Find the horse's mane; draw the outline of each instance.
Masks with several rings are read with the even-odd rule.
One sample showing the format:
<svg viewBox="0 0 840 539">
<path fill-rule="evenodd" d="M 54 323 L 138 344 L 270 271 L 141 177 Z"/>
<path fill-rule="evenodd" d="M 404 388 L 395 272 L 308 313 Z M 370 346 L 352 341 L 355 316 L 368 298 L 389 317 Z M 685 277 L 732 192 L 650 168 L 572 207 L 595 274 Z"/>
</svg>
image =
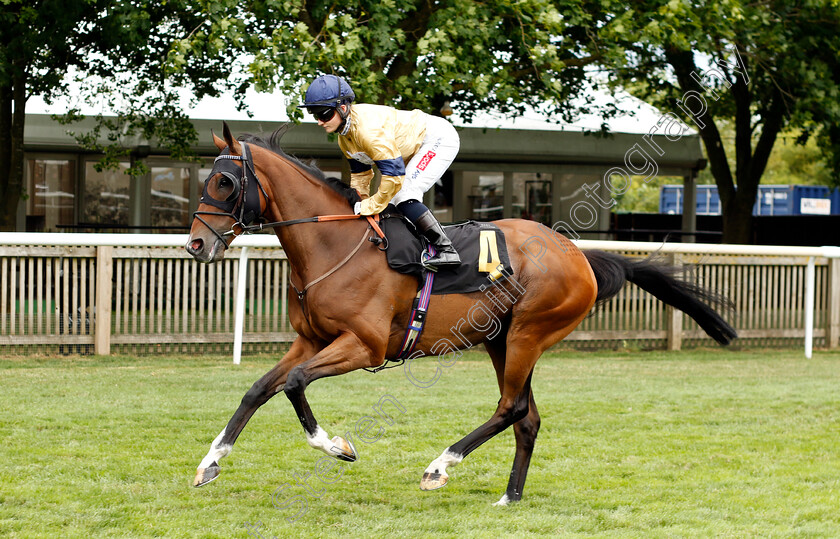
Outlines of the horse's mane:
<svg viewBox="0 0 840 539">
<path fill-rule="evenodd" d="M 249 134 L 247 133 L 237 137 L 239 141 L 257 145 L 274 153 L 293 163 L 293 164 L 324 183 L 345 198 L 351 206 L 361 200 L 357 191 L 336 178 L 326 177 L 324 173 L 320 169 L 313 165 L 307 164 L 295 157 L 286 153 L 280 146 L 280 140 L 293 125 L 288 123 L 277 129 L 266 137 L 266 135 Z"/>
</svg>

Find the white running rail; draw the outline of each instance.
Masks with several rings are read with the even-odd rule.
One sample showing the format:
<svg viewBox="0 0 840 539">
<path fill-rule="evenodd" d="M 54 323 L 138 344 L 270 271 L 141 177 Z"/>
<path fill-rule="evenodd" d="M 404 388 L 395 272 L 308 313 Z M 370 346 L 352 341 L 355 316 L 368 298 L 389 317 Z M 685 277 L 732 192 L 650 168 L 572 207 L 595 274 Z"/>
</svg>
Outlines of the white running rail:
<svg viewBox="0 0 840 539">
<path fill-rule="evenodd" d="M 793 247 L 769 246 L 693 244 L 672 243 L 666 244 L 635 242 L 580 240 L 575 242 L 580 248 L 627 252 L 641 254 L 658 252 L 662 254 L 764 257 L 795 257 L 807 259 L 804 288 L 805 357 L 810 358 L 813 350 L 815 295 L 815 261 L 819 258 L 833 261 L 840 258 L 840 247 Z M 0 248 L 19 246 L 115 247 L 119 248 L 138 247 L 180 247 L 186 244 L 188 238 L 187 234 L 91 234 L 69 233 L 0 233 Z M 237 237 L 231 247 L 239 247 L 238 280 L 236 284 L 234 332 L 234 363 L 240 363 L 243 338 L 245 310 L 245 283 L 248 277 L 248 261 L 250 248 L 281 248 L 277 236 L 261 234 Z M 837 269 L 830 270 L 831 279 L 840 281 L 840 265 L 836 265 Z M 840 283 L 832 283 L 832 290 L 840 289 Z M 12 252 L 7 250 L 0 253 L 10 257 Z"/>
</svg>

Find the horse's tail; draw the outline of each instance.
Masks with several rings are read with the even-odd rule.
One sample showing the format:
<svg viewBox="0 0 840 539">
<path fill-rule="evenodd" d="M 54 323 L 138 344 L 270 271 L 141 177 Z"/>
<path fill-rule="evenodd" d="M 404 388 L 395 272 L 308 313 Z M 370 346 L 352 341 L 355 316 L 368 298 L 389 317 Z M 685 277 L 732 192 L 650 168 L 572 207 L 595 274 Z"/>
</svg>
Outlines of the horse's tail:
<svg viewBox="0 0 840 539">
<path fill-rule="evenodd" d="M 737 335 L 735 329 L 730 326 L 713 307 L 728 307 L 728 301 L 720 295 L 694 284 L 681 280 L 675 276 L 683 270 L 678 267 L 658 263 L 650 259 L 634 259 L 611 253 L 594 250 L 583 251 L 595 275 L 598 287 L 596 305 L 604 302 L 617 294 L 627 281 L 632 282 L 661 301 L 684 312 L 694 319 L 707 334 L 721 344 L 729 344 Z"/>
</svg>

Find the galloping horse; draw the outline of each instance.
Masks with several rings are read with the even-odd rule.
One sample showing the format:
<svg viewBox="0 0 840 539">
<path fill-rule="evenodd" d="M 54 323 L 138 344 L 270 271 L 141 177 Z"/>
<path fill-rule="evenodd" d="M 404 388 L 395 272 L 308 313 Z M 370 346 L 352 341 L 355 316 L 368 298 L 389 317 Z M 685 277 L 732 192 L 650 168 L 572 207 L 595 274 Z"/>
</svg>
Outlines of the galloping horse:
<svg viewBox="0 0 840 539">
<path fill-rule="evenodd" d="M 270 220 L 291 264 L 290 283 L 298 294 L 289 306 L 289 317 L 298 337 L 278 363 L 247 391 L 238 408 L 197 468 L 194 486 L 201 486 L 218 477 L 220 459 L 226 456 L 255 410 L 282 390 L 293 405 L 310 445 L 340 460 L 355 462 L 357 455 L 351 441 L 338 436 L 331 438 L 319 425 L 304 394 L 309 383 L 363 368 L 375 368 L 398 355 L 419 283 L 415 277 L 389 270 L 385 255 L 372 241 L 374 233 L 367 219 L 353 217 L 352 205 L 359 193 L 282 152 L 277 131 L 267 141 L 251 135 L 236 141 L 225 123 L 222 138 L 212 135 L 221 152 L 208 179 L 185 249 L 199 262 L 219 262 L 236 234 L 249 230 L 257 220 Z M 507 490 L 497 504 L 520 500 L 541 419 L 530 387 L 534 367 L 543 352 L 572 332 L 596 304 L 617 294 L 628 280 L 662 301 L 689 314 L 714 340 L 727 345 L 737 334 L 709 304 L 716 305 L 719 296 L 676 278 L 672 267 L 598 251 L 581 252 L 571 241 L 536 222 L 509 218 L 495 223 L 504 233 L 513 273 L 481 293 L 432 295 L 427 321 L 412 356 L 453 353 L 472 344 L 483 343 L 495 369 L 501 397 L 494 413 L 488 421 L 449 447 L 425 469 L 420 486 L 425 491 L 445 486 L 450 468 L 509 425 L 514 427 L 516 450 Z M 482 321 L 476 322 L 476 306 L 481 304 Z M 318 219 L 323 214 L 343 217 Z M 457 327 L 459 338 L 454 340 L 452 330 Z"/>
</svg>

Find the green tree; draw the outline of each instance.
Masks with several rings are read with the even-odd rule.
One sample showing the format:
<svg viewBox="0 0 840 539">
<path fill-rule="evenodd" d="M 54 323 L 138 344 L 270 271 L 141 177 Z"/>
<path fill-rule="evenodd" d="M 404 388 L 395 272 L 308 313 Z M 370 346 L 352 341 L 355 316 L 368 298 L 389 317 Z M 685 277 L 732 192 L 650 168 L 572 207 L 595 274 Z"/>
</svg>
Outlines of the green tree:
<svg viewBox="0 0 840 539">
<path fill-rule="evenodd" d="M 781 132 L 768 159 L 767 167 L 761 180 L 761 184 L 818 185 L 822 185 L 831 187 L 835 185 L 829 161 L 830 156 L 818 143 L 817 136 L 813 136 L 800 129 L 793 129 Z M 730 168 L 735 169 L 735 132 L 730 120 L 722 120 L 718 124 L 724 149 Z M 715 179 L 708 167 L 698 173 L 697 184 L 715 184 Z"/>
<path fill-rule="evenodd" d="M 677 177 L 658 176 L 645 182 L 646 177 L 641 176 L 632 176 L 630 186 L 622 193 L 615 197 L 616 204 L 611 211 L 618 213 L 658 213 L 660 204 L 660 193 L 663 186 L 674 184 L 680 184 L 682 179 Z"/>
<path fill-rule="evenodd" d="M 85 2 L 68 3 L 56 1 L 29 2 L 4 0 L 0 6 L 0 202 L 0 229 L 6 230 L 13 229 L 18 202 L 23 192 L 23 140 L 26 101 L 33 94 L 45 95 L 48 99 L 53 90 L 61 86 L 66 69 L 79 64 L 84 51 L 88 49 L 95 38 L 87 29 L 79 28 L 79 21 L 96 17 L 98 10 L 96 4 Z"/>
<path fill-rule="evenodd" d="M 339 3 L 322 0 L 266 0 L 237 2 L 225 0 L 205 9 L 207 24 L 176 44 L 170 59 L 174 68 L 222 55 L 232 57 L 239 54 L 250 59 L 244 69 L 259 91 L 281 90 L 291 98 L 286 108 L 292 118 L 300 118 L 300 111 L 294 107 L 304 84 L 320 73 L 335 73 L 349 78 L 360 100 L 436 112 L 447 102 L 467 120 L 481 109 L 517 113 L 530 105 L 571 119 L 574 111 L 566 105 L 567 98 L 581 94 L 586 85 L 585 67 L 601 57 L 599 53 L 586 52 L 595 28 L 604 24 L 600 13 L 590 14 L 579 0 L 521 0 L 513 3 L 508 0 L 448 0 L 437 2 L 414 0 L 391 0 L 387 1 L 351 0 Z"/>
<path fill-rule="evenodd" d="M 611 63 L 604 63 L 610 84 L 623 87 L 663 111 L 672 112 L 699 131 L 722 200 L 725 243 L 749 243 L 751 236 L 751 210 L 776 139 L 784 129 L 803 129 L 806 137 L 818 131 L 822 148 L 828 154 L 834 179 L 840 177 L 840 64 L 840 4 L 832 0 L 787 1 L 773 0 L 746 2 L 739 0 L 642 0 L 614 10 L 613 22 L 599 33 L 599 42 L 621 53 L 609 56 Z M 734 129 L 734 169 L 729 165 L 720 125 L 722 121 L 730 121 Z"/>
<path fill-rule="evenodd" d="M 817 143 L 816 137 L 810 135 L 807 140 L 802 140 L 803 134 L 801 130 L 795 130 L 781 134 L 781 141 L 777 142 L 769 158 L 766 172 L 761 183 L 776 184 L 805 185 L 819 185 L 834 186 L 834 181 L 828 160 L 823 149 Z"/>
<path fill-rule="evenodd" d="M 173 40 L 183 38 L 202 24 L 204 17 L 198 7 L 198 0 L 168 0 L 164 2 L 87 0 L 1 0 L 0 5 L 0 202 L 0 230 L 14 230 L 18 203 L 24 192 L 24 165 L 23 142 L 26 102 L 33 95 L 43 96 L 48 101 L 81 88 L 81 99 L 100 99 L 120 113 L 116 120 L 99 117 L 96 129 L 78 136 L 89 147 L 106 152 L 106 166 L 131 150 L 121 139 L 137 135 L 169 148 L 175 157 L 187 156 L 196 135 L 191 124 L 180 108 L 177 92 L 178 87 L 190 88 L 197 97 L 216 94 L 235 81 L 229 81 L 229 64 L 225 58 L 208 59 L 200 64 L 185 63 L 177 73 L 166 73 L 164 69 Z M 69 123 L 81 117 L 71 110 L 64 119 Z"/>
</svg>

